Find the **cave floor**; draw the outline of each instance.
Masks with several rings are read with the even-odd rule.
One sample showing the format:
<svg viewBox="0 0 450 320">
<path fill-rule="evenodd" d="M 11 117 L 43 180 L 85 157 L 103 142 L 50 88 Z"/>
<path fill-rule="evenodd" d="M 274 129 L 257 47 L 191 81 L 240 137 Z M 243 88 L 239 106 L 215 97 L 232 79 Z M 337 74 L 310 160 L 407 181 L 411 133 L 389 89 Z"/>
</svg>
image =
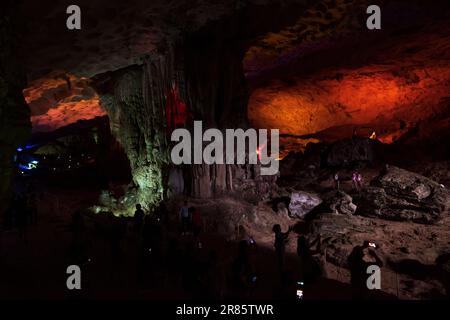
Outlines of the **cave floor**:
<svg viewBox="0 0 450 320">
<path fill-rule="evenodd" d="M 139 271 L 142 266 L 139 262 L 139 244 L 132 228 L 132 219 L 127 219 L 127 231 L 118 254 L 114 254 L 108 233 L 96 231 L 95 224 L 108 225 L 107 219 L 101 215 L 86 216 L 85 221 L 89 245 L 88 254 L 90 261 L 82 266 L 82 290 L 75 293 L 66 289 L 66 269 L 70 264 L 70 248 L 72 240 L 72 233 L 69 228 L 71 217 L 76 208 L 85 207 L 96 203 L 101 190 L 100 186 L 94 184 L 89 186 L 67 186 L 63 189 L 47 185 L 42 191 L 38 203 L 37 223 L 28 226 L 24 239 L 17 229 L 0 231 L 0 298 L 7 299 L 39 298 L 44 299 L 190 299 L 209 296 L 210 282 L 204 287 L 185 288 L 181 280 L 186 263 L 180 255 L 170 262 L 165 254 L 144 266 L 143 277 Z M 379 253 L 387 263 L 383 269 L 382 291 L 377 291 L 373 298 L 386 299 L 409 299 L 442 298 L 445 292 L 441 279 L 433 265 L 435 259 L 441 254 L 450 251 L 448 236 L 450 218 L 446 218 L 435 225 L 429 226 L 408 222 L 397 222 L 358 216 L 329 214 L 318 220 L 323 238 L 327 237 L 333 239 L 327 258 L 327 276 L 305 291 L 305 299 L 351 299 L 352 294 L 349 282 L 349 272 L 339 261 L 345 260 L 353 247 L 368 238 L 380 245 Z M 295 286 L 281 286 L 277 269 L 271 229 L 273 224 L 280 223 L 284 231 L 289 225 L 302 224 L 299 220 L 277 216 L 267 203 L 253 204 L 244 203 L 230 198 L 208 200 L 190 199 L 190 203 L 200 209 L 205 220 L 218 216 L 226 217 L 214 222 L 226 224 L 225 220 L 235 219 L 223 207 L 239 215 L 243 212 L 253 211 L 253 218 L 248 218 L 244 225 L 257 244 L 253 253 L 254 264 L 257 268 L 258 279 L 253 292 L 232 289 L 229 285 L 228 277 L 233 259 L 236 257 L 240 236 L 235 234 L 232 228 L 218 230 L 208 229 L 202 234 L 203 249 L 192 249 L 192 255 L 199 265 L 205 265 L 212 249 L 217 252 L 217 263 L 212 269 L 214 275 L 220 275 L 222 292 L 219 297 L 250 299 L 292 299 L 295 295 Z M 184 251 L 195 246 L 193 236 L 180 236 L 180 228 L 177 218 L 177 209 L 182 200 L 176 198 L 169 207 L 169 219 L 163 228 L 163 253 L 171 239 L 176 239 Z M 298 275 L 298 258 L 296 254 L 296 234 L 292 233 L 286 249 L 286 269 L 294 280 Z M 373 168 L 363 173 L 367 178 L 377 172 Z M 343 184 L 344 189 L 352 186 Z"/>
<path fill-rule="evenodd" d="M 91 245 L 88 251 L 90 262 L 81 266 L 82 274 L 82 290 L 75 293 L 66 289 L 66 269 L 70 264 L 69 251 L 72 235 L 69 229 L 72 210 L 79 201 L 87 201 L 94 190 L 84 190 L 70 191 L 52 190 L 43 194 L 38 206 L 37 223 L 28 227 L 24 239 L 17 229 L 1 232 L 0 279 L 0 299 L 70 299 L 74 298 L 87 299 L 190 299 L 203 296 L 202 291 L 184 289 L 181 282 L 183 263 L 168 268 L 163 259 L 158 262 L 149 264 L 143 278 L 138 278 L 138 244 L 129 221 L 126 237 L 122 240 L 120 257 L 114 256 L 108 238 L 103 234 L 88 231 Z M 229 289 L 224 297 L 250 299 L 280 299 L 288 297 L 292 298 L 295 294 L 295 287 L 280 288 L 275 256 L 271 242 L 271 236 L 263 237 L 254 232 L 258 245 L 254 253 L 254 263 L 257 267 L 258 282 L 252 294 Z M 212 232 L 205 232 L 202 237 L 203 249 L 197 249 L 195 254 L 199 261 L 205 261 L 211 249 L 218 252 L 217 274 L 226 275 L 237 252 L 237 242 L 226 239 Z M 335 280 L 323 279 L 308 291 L 307 299 L 348 299 L 352 296 L 349 285 Z M 166 238 L 177 238 L 182 248 L 195 244 L 192 235 L 180 236 L 178 223 L 171 221 L 165 229 Z M 291 250 L 286 260 L 287 269 L 293 272 L 295 279 L 296 257 Z M 85 221 L 88 226 L 91 221 Z M 385 298 L 390 296 L 380 295 Z"/>
</svg>

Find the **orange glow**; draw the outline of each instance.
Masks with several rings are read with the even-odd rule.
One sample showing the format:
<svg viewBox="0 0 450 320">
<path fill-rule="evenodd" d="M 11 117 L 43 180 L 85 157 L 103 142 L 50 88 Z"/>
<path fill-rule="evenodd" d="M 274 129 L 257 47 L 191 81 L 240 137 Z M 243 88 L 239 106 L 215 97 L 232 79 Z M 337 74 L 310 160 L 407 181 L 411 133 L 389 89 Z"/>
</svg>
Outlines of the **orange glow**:
<svg viewBox="0 0 450 320">
<path fill-rule="evenodd" d="M 99 98 L 97 94 L 89 85 L 89 80 L 85 78 L 81 78 L 60 71 L 53 72 L 45 77 L 32 82 L 30 87 L 24 90 L 23 94 L 26 101 L 30 107 L 31 113 L 31 120 L 34 132 L 39 132 L 52 131 L 78 121 L 79 120 L 89 120 L 99 116 L 103 116 L 107 113 L 101 108 Z"/>
<path fill-rule="evenodd" d="M 106 114 L 100 107 L 99 98 L 98 97 L 85 101 L 58 104 L 58 106 L 49 110 L 46 114 L 31 117 L 33 127 L 33 131 L 51 131 L 66 126 L 79 120 L 87 120 L 92 119 L 98 116 L 102 116 Z"/>
<path fill-rule="evenodd" d="M 257 89 L 251 94 L 248 111 L 249 119 L 253 127 L 260 128 L 280 129 L 280 134 L 287 134 L 302 138 L 315 138 L 324 141 L 350 137 L 354 128 L 372 128 L 367 137 L 375 131 L 376 138 L 383 142 L 390 143 L 397 139 L 415 124 L 442 112 L 445 107 L 441 102 L 448 94 L 448 84 L 450 80 L 450 64 L 433 67 L 411 69 L 407 71 L 412 77 L 398 76 L 383 66 L 371 66 L 350 70 L 338 70 L 344 75 L 342 79 L 330 79 L 328 75 L 334 71 L 328 71 L 308 79 L 295 79 L 295 84 L 287 86 L 281 82 L 273 82 L 268 86 Z"/>
</svg>

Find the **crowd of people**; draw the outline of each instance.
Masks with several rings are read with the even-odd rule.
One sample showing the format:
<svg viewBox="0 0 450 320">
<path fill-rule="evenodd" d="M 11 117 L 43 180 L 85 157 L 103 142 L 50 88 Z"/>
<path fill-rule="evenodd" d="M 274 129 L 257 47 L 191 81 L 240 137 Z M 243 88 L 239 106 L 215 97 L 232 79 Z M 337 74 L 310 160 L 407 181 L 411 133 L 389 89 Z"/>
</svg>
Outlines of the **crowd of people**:
<svg viewBox="0 0 450 320">
<path fill-rule="evenodd" d="M 358 171 L 356 170 L 352 172 L 351 178 L 353 190 L 354 192 L 361 193 L 361 192 L 363 188 L 363 179 L 362 174 Z M 341 172 L 337 171 L 333 174 L 332 178 L 334 186 L 334 189 L 339 191 L 341 188 L 341 182 L 347 180 L 339 173 Z"/>
<path fill-rule="evenodd" d="M 326 245 L 323 244 L 320 233 L 311 243 L 305 235 L 298 235 L 297 240 L 298 269 L 296 283 L 301 285 L 302 289 L 305 286 L 310 287 L 315 285 L 320 278 L 326 278 L 328 275 Z M 370 266 L 376 266 L 380 268 L 383 266 L 382 259 L 376 254 L 376 244 L 364 241 L 362 245 L 355 246 L 347 259 L 347 266 L 350 271 L 350 282 L 352 299 L 358 300 L 371 299 L 371 291 L 367 284 L 369 275 L 368 271 Z M 274 246 L 278 268 L 282 282 L 288 280 L 287 286 L 291 286 L 294 280 L 291 273 L 285 267 L 285 248 L 292 230 L 291 226 L 286 232 L 282 232 L 281 226 L 277 224 L 273 226 L 274 238 Z"/>
<path fill-rule="evenodd" d="M 235 255 L 224 258 L 223 247 L 208 242 L 208 236 L 204 231 L 204 224 L 201 211 L 184 200 L 176 214 L 170 214 L 165 201 L 149 213 L 141 205 L 137 203 L 133 219 L 116 218 L 112 213 L 107 213 L 107 221 L 94 224 L 95 232 L 103 236 L 110 248 L 111 278 L 117 277 L 120 272 L 120 266 L 128 262 L 124 261 L 124 251 L 129 249 L 130 240 L 125 244 L 126 238 L 133 239 L 136 253 L 136 280 L 138 286 L 153 286 L 162 281 L 182 290 L 195 297 L 212 298 L 252 298 L 259 285 L 260 279 L 267 271 L 262 270 L 258 261 L 261 250 L 254 239 L 247 235 L 236 243 Z M 274 236 L 273 265 L 279 274 L 276 281 L 289 293 L 279 297 L 295 297 L 292 287 L 299 283 L 312 286 L 322 277 L 327 276 L 326 249 L 319 234 L 311 243 L 306 235 L 297 235 L 297 262 L 292 273 L 292 263 L 286 264 L 286 246 L 293 233 L 293 226 L 284 232 L 278 223 L 272 229 Z M 67 230 L 72 234 L 68 253 L 69 262 L 83 266 L 90 263 L 93 240 L 88 227 L 87 218 L 80 210 L 73 214 Z M 355 247 L 348 260 L 348 266 L 351 272 L 351 284 L 356 298 L 364 298 L 366 291 L 366 271 L 368 264 L 364 258 L 368 255 L 376 260 L 373 262 L 381 267 L 383 263 L 365 241 L 362 246 Z M 12 217 L 13 223 L 19 230 L 22 237 L 26 237 L 26 225 L 36 222 L 35 206 L 32 188 L 25 195 L 19 194 L 14 200 Z M 179 223 L 172 221 L 175 216 Z"/>
</svg>

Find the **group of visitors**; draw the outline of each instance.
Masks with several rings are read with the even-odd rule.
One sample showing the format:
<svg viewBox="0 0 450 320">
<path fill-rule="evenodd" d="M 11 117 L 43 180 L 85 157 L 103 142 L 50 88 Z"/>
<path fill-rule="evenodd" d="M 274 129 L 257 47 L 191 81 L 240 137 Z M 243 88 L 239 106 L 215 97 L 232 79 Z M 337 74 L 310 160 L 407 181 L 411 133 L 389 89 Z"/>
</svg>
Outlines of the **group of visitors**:
<svg viewBox="0 0 450 320">
<path fill-rule="evenodd" d="M 184 200 L 184 203 L 179 212 L 179 216 L 181 223 L 181 235 L 184 236 L 192 233 L 194 237 L 199 248 L 201 248 L 202 244 L 200 240 L 200 234 L 203 228 L 203 222 L 202 217 L 200 211 L 196 208 L 192 206 L 188 206 L 188 202 Z"/>
<path fill-rule="evenodd" d="M 215 249 L 210 242 L 207 248 L 202 247 L 199 237 L 202 224 L 199 210 L 184 201 L 177 214 L 181 233 L 169 231 L 173 226 L 166 225 L 168 210 L 164 203 L 151 213 L 146 213 L 141 205 L 137 204 L 132 229 L 138 241 L 137 280 L 140 285 L 165 281 L 197 297 L 212 297 L 221 298 L 232 297 L 253 298 L 267 267 L 257 262 L 261 257 L 255 240 L 249 236 L 237 243 L 236 257 L 223 260 L 227 253 L 223 243 Z M 278 269 L 281 286 L 286 288 L 297 283 L 307 286 L 314 286 L 320 278 L 327 276 L 326 257 L 326 249 L 319 234 L 311 243 L 306 235 L 297 236 L 297 259 L 295 275 L 285 262 L 286 249 L 293 227 L 289 227 L 287 231 L 283 232 L 280 224 L 273 225 L 275 255 L 274 262 Z M 382 266 L 381 262 L 367 241 L 361 246 L 355 247 L 347 262 L 351 272 L 351 281 L 354 297 L 362 299 L 367 291 L 365 286 L 367 263 L 364 257 L 368 255 L 375 259 L 375 264 Z M 78 213 L 73 216 L 71 228 L 74 232 L 74 251 L 83 251 L 84 240 L 80 236 L 85 230 L 81 217 Z"/>
<path fill-rule="evenodd" d="M 314 285 L 319 278 L 327 276 L 326 247 L 324 247 L 320 233 L 315 240 L 310 243 L 307 237 L 302 235 L 297 238 L 297 254 L 299 258 L 298 265 L 298 272 L 297 283 L 304 285 Z M 368 267 L 375 265 L 380 268 L 383 266 L 383 262 L 376 252 L 376 244 L 364 241 L 363 245 L 354 247 L 347 261 L 351 276 L 351 288 L 352 298 L 357 300 L 370 298 L 370 291 L 367 284 L 368 276 Z M 282 232 L 280 224 L 275 224 L 272 229 L 275 235 L 274 245 L 276 254 L 278 268 L 280 273 L 280 279 L 285 279 L 289 271 L 284 269 L 285 248 L 292 230 L 290 226 L 287 232 Z"/>
<path fill-rule="evenodd" d="M 311 283 L 320 276 L 325 275 L 325 267 L 319 262 L 324 260 L 320 256 L 324 256 L 322 246 L 320 235 L 310 244 L 308 240 L 304 235 L 298 237 L 297 242 L 297 254 L 300 259 L 300 269 L 299 271 L 300 277 L 299 281 Z M 294 229 L 290 226 L 287 232 L 282 232 L 280 224 L 275 224 L 272 229 L 275 235 L 274 245 L 277 258 L 278 269 L 281 275 L 284 271 L 285 248 L 289 238 L 289 235 L 292 231 Z M 310 249 L 316 245 L 316 249 Z"/>
<path fill-rule="evenodd" d="M 358 171 L 354 171 L 353 170 L 351 179 L 354 191 L 360 193 L 363 187 L 363 181 L 362 174 Z M 338 171 L 334 172 L 333 177 L 334 189 L 339 191 L 341 186 L 341 181 L 343 180 Z"/>
</svg>

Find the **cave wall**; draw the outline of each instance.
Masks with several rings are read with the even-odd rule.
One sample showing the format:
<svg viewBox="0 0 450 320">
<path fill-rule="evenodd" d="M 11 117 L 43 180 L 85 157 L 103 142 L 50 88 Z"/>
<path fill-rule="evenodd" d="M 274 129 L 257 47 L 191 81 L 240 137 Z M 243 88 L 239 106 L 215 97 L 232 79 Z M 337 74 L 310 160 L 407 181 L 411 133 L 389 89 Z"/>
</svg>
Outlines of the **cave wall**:
<svg viewBox="0 0 450 320">
<path fill-rule="evenodd" d="M 341 26 L 349 28 L 350 33 L 338 32 L 339 28 L 334 28 L 318 37 L 319 32 L 313 32 L 308 39 L 300 41 L 295 37 L 300 37 L 308 31 L 305 25 L 306 21 L 318 18 L 313 15 L 300 19 L 298 24 L 277 34 L 268 34 L 247 52 L 244 63 L 253 90 L 249 102 L 249 122 L 257 128 L 279 128 L 281 134 L 327 141 L 345 138 L 351 136 L 354 128 L 358 128 L 366 134 L 375 131 L 377 138 L 386 143 L 392 143 L 418 126 L 430 132 L 448 125 L 448 104 L 450 73 L 449 55 L 450 51 L 449 4 L 442 1 L 430 3 L 416 1 L 408 2 L 389 1 L 383 7 L 383 28 L 374 32 L 366 28 L 364 11 L 360 8 L 353 12 L 362 14 L 362 18 L 356 19 L 357 25 L 349 22 Z M 331 21 L 322 30 L 327 31 L 334 25 Z M 274 54 L 277 47 L 282 52 L 278 55 Z M 431 119 L 445 120 L 443 122 L 429 121 Z M 430 123 L 427 129 L 424 123 Z"/>
<path fill-rule="evenodd" d="M 298 4 L 288 5 L 275 3 L 267 5 L 256 5 L 245 7 L 236 14 L 206 23 L 201 29 L 182 34 L 162 44 L 155 53 L 148 56 L 143 64 L 100 75 L 94 78 L 94 86 L 100 96 L 101 105 L 105 108 L 111 121 L 112 132 L 123 146 L 130 161 L 134 184 L 136 188 L 138 201 L 150 208 L 166 196 L 167 178 L 172 167 L 169 156 L 171 128 L 168 128 L 166 109 L 167 97 L 176 89 L 180 103 L 186 104 L 188 116 L 184 125 L 188 129 L 192 129 L 193 120 L 203 120 L 203 130 L 210 128 L 247 128 L 247 107 L 249 94 L 242 63 L 245 54 L 250 44 L 258 35 L 293 22 L 298 14 Z M 183 165 L 185 193 L 191 196 L 203 198 L 213 197 L 225 193 L 242 193 L 243 189 L 247 189 L 250 197 L 261 194 L 275 181 L 271 178 L 260 177 L 258 166 L 205 165 Z"/>
<path fill-rule="evenodd" d="M 165 95 L 171 84 L 167 75 L 169 71 L 167 67 L 172 64 L 166 62 L 164 56 L 156 55 L 148 58 L 144 64 L 107 75 L 107 81 L 103 80 L 103 86 L 107 83 L 106 87 L 99 87 L 101 105 L 106 109 L 110 119 L 110 125 L 112 133 L 123 147 L 130 163 L 135 193 L 135 200 L 140 203 L 146 208 L 152 208 L 164 198 L 163 168 L 167 166 L 168 161 L 167 152 L 167 141 L 165 135 Z"/>
<path fill-rule="evenodd" d="M 185 68 L 186 56 L 191 58 L 193 53 L 187 53 L 178 47 L 178 51 L 171 47 L 163 54 L 155 54 L 147 58 L 143 65 L 131 67 L 120 71 L 99 76 L 94 82 L 100 97 L 101 104 L 108 114 L 112 133 L 123 147 L 129 159 L 136 193 L 136 201 L 148 208 L 152 208 L 167 196 L 173 194 L 173 190 L 167 190 L 170 170 L 174 167 L 170 160 L 170 148 L 173 144 L 170 140 L 171 132 L 168 128 L 167 115 L 167 97 L 176 86 L 181 101 L 187 103 L 189 116 L 183 127 L 190 129 L 194 119 L 203 120 L 206 127 L 219 127 L 218 123 L 223 123 L 224 115 L 239 118 L 239 114 L 223 112 L 237 105 L 241 107 L 239 111 L 241 119 L 245 119 L 245 104 L 247 100 L 240 98 L 246 87 L 236 86 L 240 89 L 235 91 L 234 83 L 240 83 L 233 78 L 237 74 L 242 81 L 243 74 L 233 68 L 223 69 L 220 74 L 215 63 L 203 63 L 202 58 L 189 68 Z M 182 169 L 185 180 L 185 193 L 192 196 L 206 198 L 220 194 L 227 190 L 233 190 L 232 178 L 238 176 L 239 167 L 224 165 L 203 165 L 184 165 Z M 231 98 L 225 103 L 218 104 L 217 98 L 222 97 L 223 91 Z M 227 79 L 232 85 L 223 87 L 221 79 Z M 192 79 L 192 74 L 196 74 L 197 79 L 189 82 L 185 79 Z M 241 68 L 241 64 L 235 63 L 236 68 Z M 235 102 L 240 101 L 241 105 Z"/>
<path fill-rule="evenodd" d="M 376 132 L 379 139 L 386 143 L 391 143 L 397 139 L 421 121 L 448 113 L 448 106 L 442 103 L 448 96 L 450 76 L 450 65 L 441 63 L 440 65 L 424 65 L 402 68 L 397 65 L 370 66 L 353 69 L 340 69 L 330 73 L 337 76 L 328 78 L 324 72 L 307 79 L 292 79 L 292 84 L 288 85 L 282 81 L 274 82 L 269 86 L 255 90 L 252 95 L 249 108 L 249 117 L 252 124 L 259 128 L 280 128 L 282 133 L 301 136 L 314 134 L 318 138 L 327 139 L 333 130 L 336 138 L 343 138 L 350 135 L 354 127 L 369 127 Z"/>
<path fill-rule="evenodd" d="M 19 144 L 25 141 L 29 135 L 31 127 L 29 117 L 29 109 L 22 94 L 22 91 L 26 84 L 25 73 L 20 62 L 17 59 L 14 53 L 15 41 L 11 16 L 11 8 L 9 1 L 4 1 L 0 6 L 0 214 L 4 211 L 9 203 L 8 199 L 11 194 L 11 184 L 14 173 L 13 162 L 13 156 Z"/>
<path fill-rule="evenodd" d="M 62 71 L 53 71 L 44 77 L 30 82 L 23 93 L 26 101 L 30 108 L 31 114 L 32 129 L 33 133 L 38 132 L 50 132 L 71 124 L 81 120 L 88 120 L 105 115 L 107 113 L 99 106 L 99 98 L 94 89 L 90 86 L 88 78 L 79 77 L 75 75 Z"/>
</svg>

